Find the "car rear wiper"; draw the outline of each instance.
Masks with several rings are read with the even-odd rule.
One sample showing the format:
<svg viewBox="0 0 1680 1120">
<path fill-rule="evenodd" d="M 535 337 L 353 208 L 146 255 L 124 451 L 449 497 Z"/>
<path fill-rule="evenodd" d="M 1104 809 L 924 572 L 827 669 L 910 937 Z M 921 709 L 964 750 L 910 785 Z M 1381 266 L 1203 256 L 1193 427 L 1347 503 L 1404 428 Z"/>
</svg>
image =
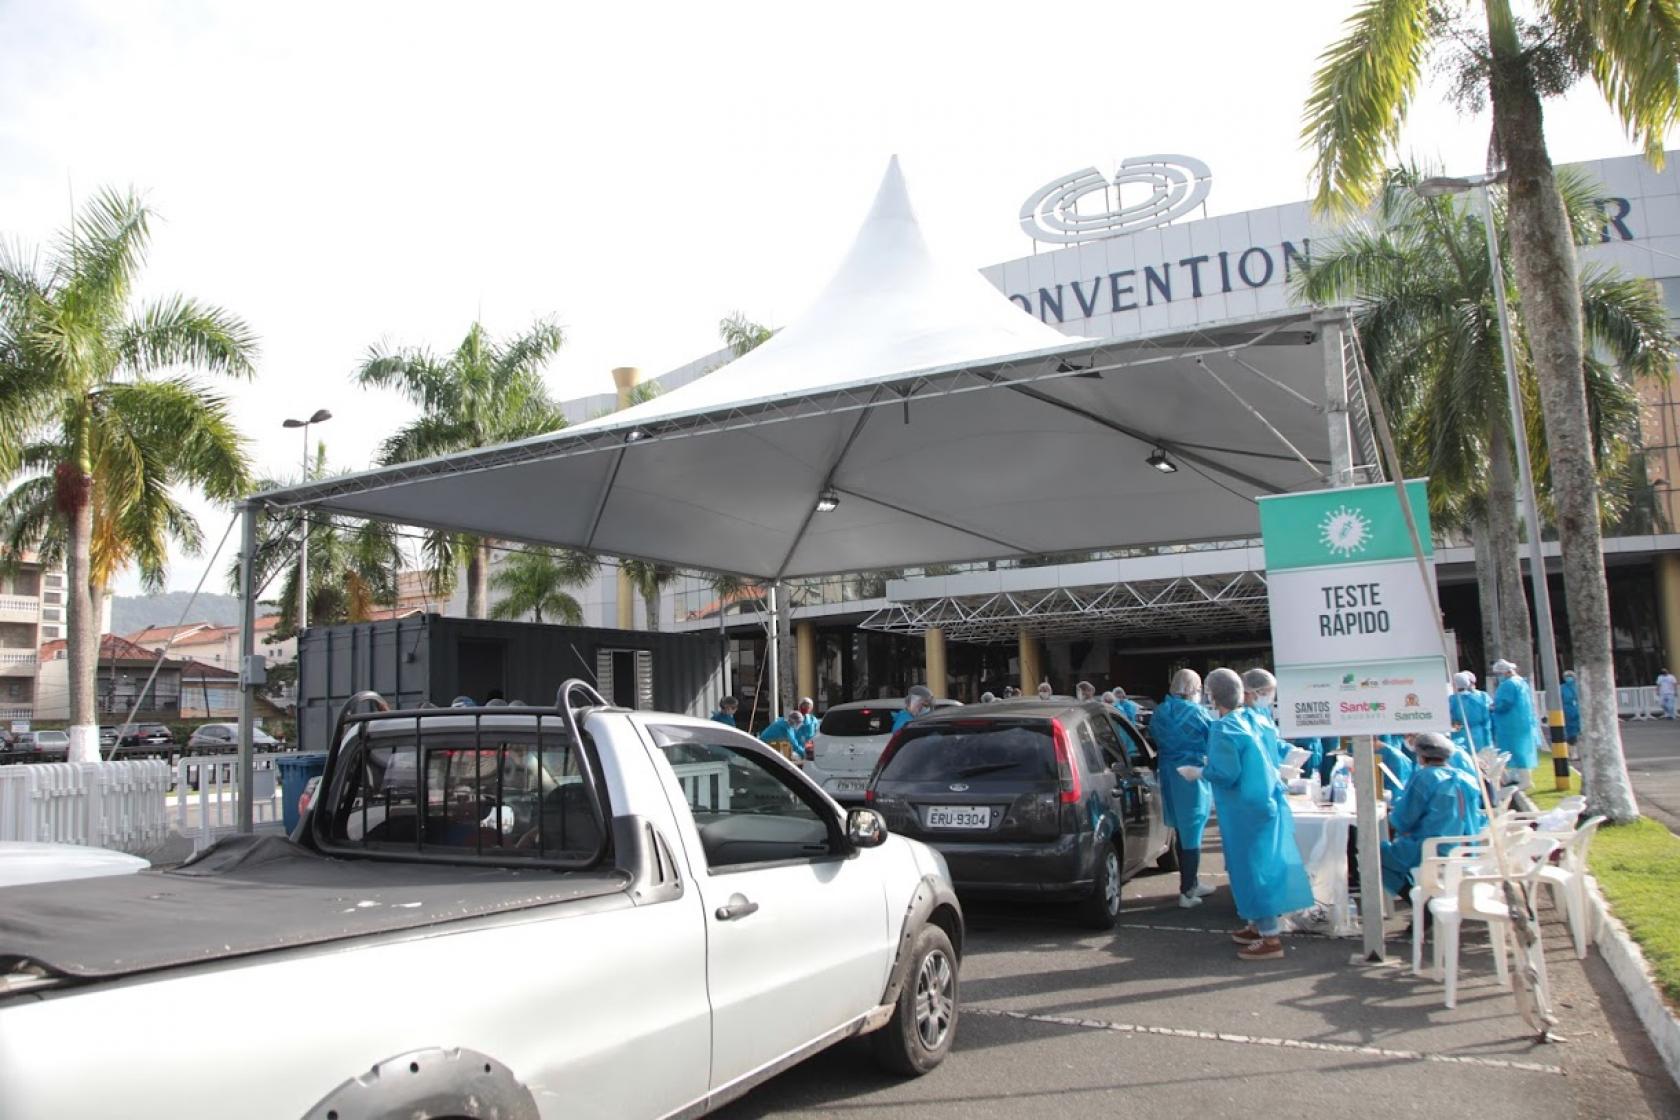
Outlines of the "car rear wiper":
<svg viewBox="0 0 1680 1120">
<path fill-rule="evenodd" d="M 1017 764 L 1013 762 L 994 762 L 992 763 L 980 764 L 960 769 L 955 774 L 959 777 L 967 777 L 1014 768 Z"/>
</svg>

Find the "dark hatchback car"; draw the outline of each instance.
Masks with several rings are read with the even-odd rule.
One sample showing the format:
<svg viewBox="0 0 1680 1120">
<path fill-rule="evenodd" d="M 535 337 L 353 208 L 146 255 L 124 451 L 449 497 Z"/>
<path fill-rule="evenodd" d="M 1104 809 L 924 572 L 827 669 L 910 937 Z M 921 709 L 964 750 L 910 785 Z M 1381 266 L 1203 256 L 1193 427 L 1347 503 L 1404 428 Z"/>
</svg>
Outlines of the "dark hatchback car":
<svg viewBox="0 0 1680 1120">
<path fill-rule="evenodd" d="M 894 832 L 928 842 L 945 856 L 958 893 L 967 897 L 1075 901 L 1083 922 L 1099 930 L 1112 928 L 1119 914 L 1121 882 L 1154 864 L 1170 865 L 1173 840 L 1162 816 L 1151 751 L 1142 736 L 1119 713 L 1098 702 L 1042 702 L 1033 700 L 968 707 L 924 716 L 899 732 L 885 750 L 866 796 Z"/>
</svg>

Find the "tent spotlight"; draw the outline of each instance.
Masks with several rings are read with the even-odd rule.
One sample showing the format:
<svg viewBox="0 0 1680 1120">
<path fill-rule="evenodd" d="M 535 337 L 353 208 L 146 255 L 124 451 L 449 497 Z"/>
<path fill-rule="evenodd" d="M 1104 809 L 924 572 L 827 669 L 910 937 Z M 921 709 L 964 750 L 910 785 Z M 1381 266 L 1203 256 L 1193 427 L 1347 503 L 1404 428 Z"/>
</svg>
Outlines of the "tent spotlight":
<svg viewBox="0 0 1680 1120">
<path fill-rule="evenodd" d="M 831 487 L 826 487 L 820 493 L 815 507 L 817 513 L 827 513 L 835 511 L 840 503 L 840 496 L 837 490 Z"/>
<path fill-rule="evenodd" d="M 1176 473 L 1178 468 L 1169 458 L 1163 447 L 1156 446 L 1146 460 L 1147 465 L 1164 474 Z"/>
<path fill-rule="evenodd" d="M 633 443 L 641 441 L 647 438 L 649 433 L 645 430 L 640 428 L 632 428 L 625 434 L 624 439 L 625 443 Z"/>
</svg>

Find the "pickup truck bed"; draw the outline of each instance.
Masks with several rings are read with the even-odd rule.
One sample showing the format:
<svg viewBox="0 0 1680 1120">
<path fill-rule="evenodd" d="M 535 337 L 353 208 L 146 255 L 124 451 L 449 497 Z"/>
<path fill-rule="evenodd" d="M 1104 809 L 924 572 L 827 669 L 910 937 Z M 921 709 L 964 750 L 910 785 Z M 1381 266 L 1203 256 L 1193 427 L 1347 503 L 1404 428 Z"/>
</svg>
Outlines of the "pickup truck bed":
<svg viewBox="0 0 1680 1120">
<path fill-rule="evenodd" d="M 613 869 L 566 872 L 329 858 L 274 835 L 229 837 L 190 864 L 171 871 L 149 871 L 116 879 L 89 880 L 9 888 L 0 917 L 0 973 L 27 959 L 52 976 L 75 979 L 108 979 L 157 969 L 411 929 L 514 910 L 594 898 L 598 907 L 631 906 L 629 874 Z"/>
</svg>

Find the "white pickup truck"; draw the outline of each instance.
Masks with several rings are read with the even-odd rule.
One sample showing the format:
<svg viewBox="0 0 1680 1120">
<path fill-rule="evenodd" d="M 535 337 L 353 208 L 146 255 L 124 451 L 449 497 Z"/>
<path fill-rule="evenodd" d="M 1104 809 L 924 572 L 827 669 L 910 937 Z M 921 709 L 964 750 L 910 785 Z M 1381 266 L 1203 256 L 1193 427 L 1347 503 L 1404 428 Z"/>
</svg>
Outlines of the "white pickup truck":
<svg viewBox="0 0 1680 1120">
<path fill-rule="evenodd" d="M 582 682 L 567 682 L 556 707 L 358 711 L 371 693 L 345 707 L 317 796 L 293 837 L 232 837 L 175 871 L 0 889 L 0 1117 L 255 1118 L 346 1120 L 375 1117 L 620 1118 L 701 1115 L 826 1046 L 869 1031 L 878 1058 L 900 1074 L 922 1074 L 941 1062 L 955 1036 L 963 918 L 941 856 L 917 842 L 890 835 L 872 810 L 843 811 L 796 769 L 748 736 L 705 720 L 611 708 Z"/>
</svg>

